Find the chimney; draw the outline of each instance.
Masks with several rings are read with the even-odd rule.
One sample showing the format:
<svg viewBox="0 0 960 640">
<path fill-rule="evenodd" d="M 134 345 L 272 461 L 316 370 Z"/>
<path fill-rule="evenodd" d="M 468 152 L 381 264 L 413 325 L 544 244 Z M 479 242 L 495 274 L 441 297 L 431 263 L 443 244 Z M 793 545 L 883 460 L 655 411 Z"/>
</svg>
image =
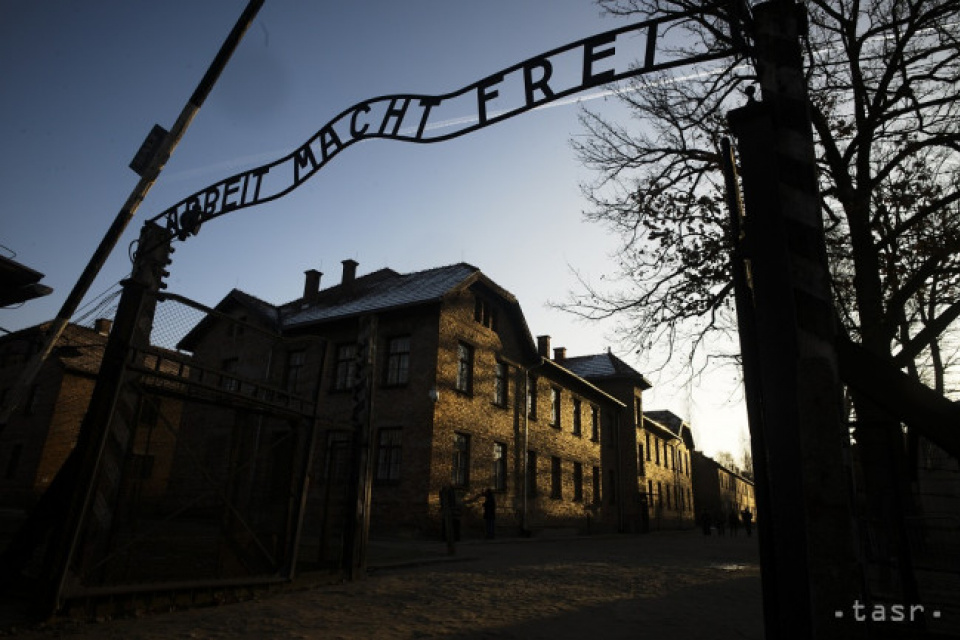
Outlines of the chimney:
<svg viewBox="0 0 960 640">
<path fill-rule="evenodd" d="M 553 349 L 554 355 L 554 361 L 561 361 L 566 359 L 566 347 L 557 347 Z"/>
<path fill-rule="evenodd" d="M 352 284 L 356 278 L 356 270 L 359 263 L 351 259 L 342 260 L 343 268 L 343 272 L 341 286 L 346 287 Z"/>
<path fill-rule="evenodd" d="M 112 320 L 103 318 L 99 318 L 95 320 L 95 324 L 94 328 L 97 333 L 101 335 L 106 336 L 110 333 L 112 326 Z"/>
<path fill-rule="evenodd" d="M 537 337 L 538 352 L 541 357 L 549 359 L 550 355 L 550 335 L 542 335 Z"/>
<path fill-rule="evenodd" d="M 319 292 L 322 273 L 314 269 L 310 269 L 305 271 L 303 298 L 302 303 L 306 305 L 311 305 L 315 303 Z"/>
</svg>

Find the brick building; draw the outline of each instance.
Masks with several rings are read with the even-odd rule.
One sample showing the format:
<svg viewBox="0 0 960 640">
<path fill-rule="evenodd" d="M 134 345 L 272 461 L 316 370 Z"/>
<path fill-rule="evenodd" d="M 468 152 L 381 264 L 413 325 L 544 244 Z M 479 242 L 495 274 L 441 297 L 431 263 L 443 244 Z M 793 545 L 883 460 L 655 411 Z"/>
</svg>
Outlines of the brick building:
<svg viewBox="0 0 960 640">
<path fill-rule="evenodd" d="M 558 363 L 607 392 L 623 405 L 615 430 L 608 432 L 603 451 L 603 467 L 612 504 L 616 509 L 616 517 L 620 530 L 637 532 L 647 530 L 649 522 L 642 478 L 642 456 L 638 457 L 638 443 L 643 440 L 637 436 L 641 429 L 643 412 L 642 392 L 652 386 L 645 377 L 611 353 L 572 357 L 567 357 L 563 348 L 555 350 Z"/>
<path fill-rule="evenodd" d="M 645 482 L 650 510 L 651 529 L 675 528 L 692 528 L 695 522 L 694 471 L 690 454 L 695 453 L 692 433 L 688 424 L 670 411 L 651 411 L 644 414 L 640 455 L 643 460 L 641 467 L 641 482 Z"/>
<path fill-rule="evenodd" d="M 0 434 L 0 503 L 7 507 L 28 508 L 46 491 L 74 447 L 97 380 L 106 343 L 112 324 L 110 320 L 97 319 L 92 328 L 69 324 L 22 401 Z M 176 400 L 152 398 L 149 402 L 142 401 L 137 405 L 136 428 L 123 473 L 129 488 L 145 499 L 159 499 L 165 495 L 172 462 L 176 425 L 180 423 L 182 404 Z M 28 359 L 41 348 L 49 324 L 41 324 L 21 330 L 0 338 L 0 407 L 16 383 Z"/>
<path fill-rule="evenodd" d="M 25 397 L 0 433 L 0 499 L 6 507 L 29 507 L 46 490 L 73 447 L 95 383 L 110 326 L 110 321 L 100 319 L 92 329 L 68 324 L 59 343 L 40 371 Z M 0 337 L 0 406 L 4 405 L 29 358 L 41 348 L 44 334 L 49 325 L 45 323 Z"/>
<path fill-rule="evenodd" d="M 693 474 L 693 490 L 698 519 L 707 513 L 713 520 L 723 517 L 728 518 L 731 512 L 739 514 L 746 509 L 753 515 L 755 521 L 757 514 L 754 487 L 754 483 L 734 469 L 728 469 L 699 451 L 694 451 L 692 456 Z"/>
<path fill-rule="evenodd" d="M 371 409 L 373 476 L 371 527 L 373 531 L 435 533 L 440 529 L 440 489 L 453 484 L 466 500 L 463 527 L 480 531 L 480 505 L 476 497 L 488 487 L 497 494 L 498 526 L 512 528 L 619 526 L 621 493 L 611 455 L 626 403 L 564 365 L 564 358 L 550 358 L 548 336 L 533 339 L 516 298 L 472 266 L 464 263 L 407 274 L 383 268 L 359 278 L 355 261 L 345 259 L 339 283 L 321 289 L 322 273 L 306 271 L 303 296 L 286 304 L 272 305 L 235 289 L 216 306 L 219 313 L 283 334 L 283 347 L 265 347 L 252 332 L 242 336 L 208 316 L 177 345 L 202 361 L 238 375 L 268 377 L 292 391 L 316 395 L 320 413 L 304 536 L 309 539 L 326 526 L 314 519 L 327 496 L 346 480 L 360 318 L 377 317 L 376 352 Z M 210 451 L 225 444 L 208 441 L 194 448 Z M 192 437 L 184 427 L 182 438 Z"/>
</svg>

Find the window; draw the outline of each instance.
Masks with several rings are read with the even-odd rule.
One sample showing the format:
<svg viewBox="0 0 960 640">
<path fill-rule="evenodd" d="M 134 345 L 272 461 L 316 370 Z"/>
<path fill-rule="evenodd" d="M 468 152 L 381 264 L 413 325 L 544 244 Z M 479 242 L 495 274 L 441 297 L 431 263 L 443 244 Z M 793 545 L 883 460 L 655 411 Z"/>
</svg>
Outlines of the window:
<svg viewBox="0 0 960 640">
<path fill-rule="evenodd" d="M 452 485 L 459 487 L 466 487 L 469 483 L 470 435 L 461 433 L 454 433 L 452 472 Z"/>
<path fill-rule="evenodd" d="M 388 341 L 388 345 L 386 380 L 386 385 L 400 385 L 407 384 L 409 380 L 410 336 L 394 337 Z"/>
<path fill-rule="evenodd" d="M 646 476 L 645 470 L 644 449 L 644 444 L 638 444 L 638 476 Z"/>
<path fill-rule="evenodd" d="M 538 378 L 534 376 L 529 376 L 528 379 L 527 405 L 528 417 L 532 420 L 537 420 L 538 391 Z"/>
<path fill-rule="evenodd" d="M 377 462 L 375 476 L 376 481 L 386 483 L 400 481 L 402 441 L 402 428 L 380 428 L 378 436 L 378 443 Z"/>
<path fill-rule="evenodd" d="M 561 427 L 561 392 L 559 388 L 555 387 L 551 387 L 551 426 L 560 429 Z"/>
<path fill-rule="evenodd" d="M 462 342 L 458 344 L 458 367 L 456 385 L 456 389 L 465 393 L 472 393 L 473 372 L 474 348 L 471 346 Z"/>
<path fill-rule="evenodd" d="M 497 491 L 506 491 L 507 487 L 507 445 L 496 441 L 493 446 L 493 488 Z"/>
<path fill-rule="evenodd" d="M 655 458 L 655 463 L 660 466 L 660 442 L 658 438 L 654 435 Z"/>
<path fill-rule="evenodd" d="M 531 450 L 527 452 L 526 473 L 526 480 L 527 496 L 537 496 L 537 453 Z"/>
<path fill-rule="evenodd" d="M 646 461 L 651 461 L 651 457 L 650 448 L 651 450 L 650 441 L 650 433 L 645 431 L 646 454 Z"/>
<path fill-rule="evenodd" d="M 508 366 L 504 363 L 499 361 L 495 364 L 494 387 L 494 392 L 493 403 L 501 407 L 506 407 L 508 403 Z"/>
<path fill-rule="evenodd" d="M 653 482 L 652 480 L 648 480 L 648 504 L 652 504 L 653 499 L 654 497 Z"/>
<path fill-rule="evenodd" d="M 221 375 L 221 386 L 224 390 L 235 392 L 239 390 L 239 381 L 234 377 L 226 375 Z M 221 368 L 224 374 L 236 373 L 238 366 L 238 358 L 229 358 L 223 360 L 221 364 Z"/>
<path fill-rule="evenodd" d="M 662 506 L 662 482 L 658 480 L 657 485 L 657 502 L 658 506 Z"/>
<path fill-rule="evenodd" d="M 599 467 L 592 467 L 592 477 L 593 499 L 594 504 L 600 504 L 601 500 L 601 473 Z"/>
<path fill-rule="evenodd" d="M 562 463 L 560 457 L 553 456 L 551 459 L 551 499 L 562 499 Z"/>
<path fill-rule="evenodd" d="M 498 329 L 497 314 L 497 310 L 491 303 L 478 297 L 475 302 L 474 319 L 476 322 L 494 330 Z"/>
<path fill-rule="evenodd" d="M 351 388 L 356 378 L 356 344 L 351 343 L 338 345 L 336 353 L 334 388 L 336 390 L 346 390 Z"/>
<path fill-rule="evenodd" d="M 572 433 L 577 436 L 581 435 L 582 428 L 581 419 L 581 401 L 578 397 L 573 400 L 573 421 Z"/>
<path fill-rule="evenodd" d="M 287 353 L 286 378 L 286 390 L 291 393 L 296 393 L 301 380 L 305 362 L 306 350 L 297 350 Z"/>
<path fill-rule="evenodd" d="M 599 442 L 600 436 L 600 429 L 599 408 L 596 406 L 591 406 L 591 440 L 595 442 Z"/>
<path fill-rule="evenodd" d="M 577 502 L 582 502 L 583 498 L 583 470 L 581 462 L 573 462 L 573 487 L 574 493 L 573 500 Z"/>
<path fill-rule="evenodd" d="M 671 487 L 670 483 L 667 483 L 666 486 L 665 499 L 666 497 L 666 508 L 671 510 Z"/>
</svg>

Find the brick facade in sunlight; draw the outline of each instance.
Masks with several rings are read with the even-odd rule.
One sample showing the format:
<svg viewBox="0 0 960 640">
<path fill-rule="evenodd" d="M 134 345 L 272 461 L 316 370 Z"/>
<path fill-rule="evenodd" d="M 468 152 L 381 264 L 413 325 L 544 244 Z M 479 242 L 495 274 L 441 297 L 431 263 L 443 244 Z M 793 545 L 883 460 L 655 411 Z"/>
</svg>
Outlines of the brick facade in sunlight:
<svg viewBox="0 0 960 640">
<path fill-rule="evenodd" d="M 307 271 L 303 296 L 278 308 L 238 291 L 231 292 L 216 308 L 234 317 L 265 323 L 283 332 L 286 352 L 270 355 L 274 362 L 297 360 L 296 382 L 304 393 L 316 389 L 320 414 L 303 539 L 328 538 L 341 514 L 324 508 L 347 482 L 354 402 L 353 382 L 359 318 L 375 315 L 378 323 L 371 412 L 373 477 L 371 529 L 383 533 L 439 534 L 441 526 L 440 493 L 443 487 L 454 486 L 463 500 L 462 521 L 465 536 L 482 532 L 481 493 L 489 488 L 496 492 L 498 527 L 514 532 L 524 527 L 618 528 L 617 489 L 608 479 L 612 457 L 604 449 L 614 446 L 623 403 L 549 356 L 549 337 L 534 341 L 516 299 L 469 264 L 460 264 L 408 274 L 382 269 L 358 278 L 354 261 L 347 260 L 338 284 L 321 289 L 321 273 Z M 212 325 L 191 333 L 180 345 L 208 364 L 233 359 L 236 370 L 267 359 L 265 355 L 239 357 Z"/>
<path fill-rule="evenodd" d="M 668 412 L 644 413 L 642 395 L 651 383 L 612 353 L 567 357 L 565 348 L 551 350 L 549 336 L 532 337 L 517 299 L 473 266 L 463 263 L 403 275 L 387 268 L 357 277 L 355 262 L 346 259 L 340 281 L 323 289 L 319 271 L 307 271 L 302 297 L 278 306 L 234 289 L 180 340 L 176 348 L 192 354 L 191 369 L 220 377 L 215 385 L 229 385 L 233 378 L 256 380 L 317 401 L 319 407 L 301 541 L 324 552 L 336 550 L 344 521 L 354 423 L 358 336 L 361 320 L 377 318 L 371 400 L 372 532 L 438 536 L 441 529 L 441 489 L 452 486 L 464 503 L 461 511 L 464 536 L 483 532 L 481 493 L 492 488 L 497 498 L 497 525 L 504 533 L 553 527 L 632 532 L 692 526 L 694 509 L 692 441 L 688 425 Z M 141 408 L 130 463 L 143 464 L 139 498 L 215 508 L 217 496 L 202 494 L 211 479 L 229 477 L 236 452 L 282 444 L 281 430 L 240 413 L 228 419 L 208 413 L 214 409 L 159 399 L 160 407 Z M 4 495 L 27 505 L 47 486 L 72 448 L 98 369 L 106 333 L 77 327 L 84 350 L 61 350 L 39 378 L 31 415 L 20 415 L 0 437 L 0 461 Z M 11 385 L 29 347 L 26 333 L 0 341 L 6 363 L 0 388 Z M 283 458 L 264 449 L 262 476 Z M 273 482 L 258 474 L 256 483 Z M 257 486 L 265 497 L 273 490 Z"/>
</svg>

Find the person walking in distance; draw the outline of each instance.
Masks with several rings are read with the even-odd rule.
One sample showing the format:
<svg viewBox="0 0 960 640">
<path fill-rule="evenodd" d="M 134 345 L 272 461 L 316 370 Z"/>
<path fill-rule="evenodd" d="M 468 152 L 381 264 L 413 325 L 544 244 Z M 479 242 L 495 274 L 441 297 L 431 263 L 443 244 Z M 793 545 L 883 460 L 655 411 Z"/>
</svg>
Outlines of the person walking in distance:
<svg viewBox="0 0 960 640">
<path fill-rule="evenodd" d="M 752 513 L 748 508 L 744 508 L 741 513 L 741 516 L 747 536 L 751 536 L 752 532 L 752 521 L 753 517 Z"/>
</svg>

